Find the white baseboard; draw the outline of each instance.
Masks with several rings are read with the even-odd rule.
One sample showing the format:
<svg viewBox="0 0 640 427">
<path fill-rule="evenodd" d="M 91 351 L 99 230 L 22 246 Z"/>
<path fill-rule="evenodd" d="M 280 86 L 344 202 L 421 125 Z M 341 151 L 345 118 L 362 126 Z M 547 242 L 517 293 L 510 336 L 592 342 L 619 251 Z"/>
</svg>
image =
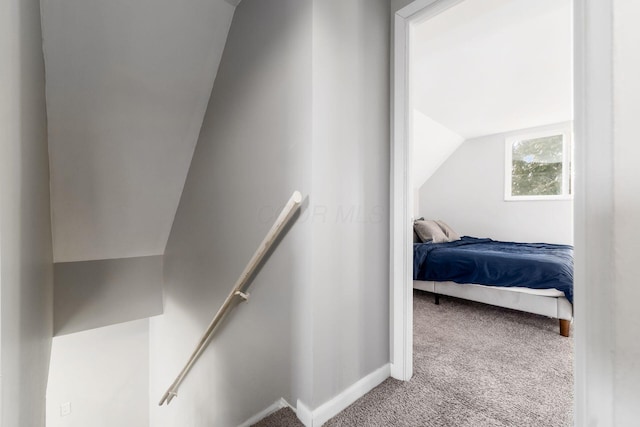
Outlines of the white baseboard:
<svg viewBox="0 0 640 427">
<path fill-rule="evenodd" d="M 312 411 L 302 402 L 298 399 L 296 413 L 300 421 L 307 427 L 319 427 L 377 386 L 390 376 L 390 363 L 385 365 L 369 374 L 352 385 L 339 394 Z"/>
<path fill-rule="evenodd" d="M 296 407 L 296 414 L 299 420 L 307 427 L 313 427 L 313 414 L 311 410 L 302 402 L 298 399 Z"/>
<path fill-rule="evenodd" d="M 260 421 L 273 413 L 283 408 L 288 407 L 292 408 L 295 411 L 283 397 L 266 408 L 239 425 L 238 427 L 249 427 L 254 424 Z"/>
</svg>

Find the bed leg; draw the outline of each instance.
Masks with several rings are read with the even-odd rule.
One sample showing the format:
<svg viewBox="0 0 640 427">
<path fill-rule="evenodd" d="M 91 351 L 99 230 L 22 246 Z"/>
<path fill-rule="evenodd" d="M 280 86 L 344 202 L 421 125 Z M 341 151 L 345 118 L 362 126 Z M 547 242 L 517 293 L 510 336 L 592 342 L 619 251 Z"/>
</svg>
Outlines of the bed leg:
<svg viewBox="0 0 640 427">
<path fill-rule="evenodd" d="M 559 319 L 560 330 L 560 334 L 564 337 L 569 337 L 570 335 L 570 327 L 571 323 L 570 320 L 563 319 Z"/>
<path fill-rule="evenodd" d="M 440 303 L 440 295 L 438 294 L 434 294 L 435 296 L 435 305 L 439 305 Z"/>
</svg>

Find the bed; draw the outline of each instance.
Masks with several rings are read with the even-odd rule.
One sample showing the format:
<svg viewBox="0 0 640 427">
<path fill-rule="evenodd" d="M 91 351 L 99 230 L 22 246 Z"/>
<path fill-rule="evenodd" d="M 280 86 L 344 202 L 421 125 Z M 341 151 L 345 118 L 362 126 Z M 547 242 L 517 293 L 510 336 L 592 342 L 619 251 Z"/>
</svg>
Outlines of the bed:
<svg viewBox="0 0 640 427">
<path fill-rule="evenodd" d="M 446 295 L 546 316 L 559 319 L 561 335 L 568 337 L 570 333 L 570 324 L 573 317 L 573 250 L 571 246 L 540 243 L 526 243 L 504 242 L 465 236 L 457 240 L 438 243 L 414 243 L 414 288 L 434 293 L 438 304 L 438 295 Z"/>
</svg>

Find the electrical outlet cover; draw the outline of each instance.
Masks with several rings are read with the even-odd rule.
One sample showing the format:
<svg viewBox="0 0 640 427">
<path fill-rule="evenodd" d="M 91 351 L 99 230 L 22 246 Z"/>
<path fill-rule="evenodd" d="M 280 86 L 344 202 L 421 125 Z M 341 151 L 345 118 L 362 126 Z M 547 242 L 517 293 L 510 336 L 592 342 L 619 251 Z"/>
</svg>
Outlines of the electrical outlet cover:
<svg viewBox="0 0 640 427">
<path fill-rule="evenodd" d="M 62 417 L 67 416 L 71 414 L 71 406 L 70 402 L 67 402 L 60 405 L 60 416 Z"/>
</svg>

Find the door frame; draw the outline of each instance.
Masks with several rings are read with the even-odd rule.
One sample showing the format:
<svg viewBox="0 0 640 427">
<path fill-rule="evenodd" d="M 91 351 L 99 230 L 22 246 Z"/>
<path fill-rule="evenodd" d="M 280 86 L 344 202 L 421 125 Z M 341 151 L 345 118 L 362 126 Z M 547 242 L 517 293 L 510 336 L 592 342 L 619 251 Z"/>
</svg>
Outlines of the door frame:
<svg viewBox="0 0 640 427">
<path fill-rule="evenodd" d="M 574 242 L 575 249 L 574 330 L 574 422 L 575 426 L 594 425 L 611 425 L 613 418 L 613 273 L 613 243 L 612 239 L 613 209 L 613 0 L 573 0 L 574 123 L 575 147 Z M 435 15 L 463 0 L 415 0 L 394 13 L 392 21 L 391 107 L 390 222 L 390 343 L 391 377 L 406 381 L 411 379 L 413 371 L 412 212 L 413 192 L 411 185 L 411 149 L 409 104 L 409 26 L 417 19 L 424 19 L 427 14 Z"/>
</svg>

